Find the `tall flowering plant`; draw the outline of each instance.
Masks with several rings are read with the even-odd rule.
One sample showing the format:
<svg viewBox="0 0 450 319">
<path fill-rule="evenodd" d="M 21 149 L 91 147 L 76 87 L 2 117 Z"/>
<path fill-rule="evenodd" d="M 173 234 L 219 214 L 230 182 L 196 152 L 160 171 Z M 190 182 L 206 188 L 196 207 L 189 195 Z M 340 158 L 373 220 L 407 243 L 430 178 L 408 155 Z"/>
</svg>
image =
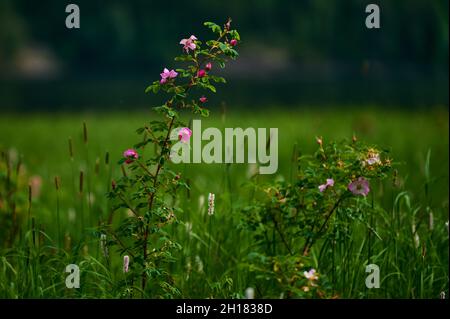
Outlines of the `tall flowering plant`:
<svg viewBox="0 0 450 319">
<path fill-rule="evenodd" d="M 209 111 L 205 106 L 208 93 L 216 93 L 215 83 L 226 83 L 224 78 L 213 74 L 216 67 L 224 68 L 227 60 L 236 58 L 238 54 L 235 48 L 240 40 L 239 32 L 231 28 L 231 18 L 222 27 L 212 22 L 203 23 L 216 35 L 215 39 L 203 42 L 194 35 L 182 39 L 179 43 L 182 54 L 174 59 L 183 64 L 183 68 L 173 69 L 169 67 L 163 68 L 159 78 L 146 88 L 146 92 L 165 93 L 168 97 L 164 104 L 153 108 L 155 112 L 161 115 L 162 119 L 151 121 L 146 125 L 138 129 L 137 133 L 143 136 L 142 140 L 132 148 L 125 150 L 119 164 L 123 166 L 121 179 L 113 182 L 110 197 L 115 203 L 114 210 L 126 208 L 130 216 L 120 222 L 120 226 L 113 230 L 111 226 L 105 227 L 103 231 L 109 234 L 109 244 L 119 246 L 121 254 L 127 256 L 126 270 L 127 282 L 140 281 L 140 290 L 144 296 L 161 297 L 169 297 L 179 294 L 167 269 L 167 264 L 173 260 L 172 251 L 180 248 L 165 229 L 167 225 L 177 222 L 177 215 L 181 212 L 181 208 L 176 206 L 175 196 L 179 190 L 188 187 L 181 176 L 170 169 L 167 164 L 170 160 L 170 151 L 172 144 L 171 133 L 173 129 L 181 127 L 177 134 L 180 141 L 188 143 L 193 131 L 180 119 L 180 110 L 188 110 L 201 116 L 209 116 Z M 153 144 L 155 151 L 153 156 L 146 158 L 144 153 L 145 147 L 149 144 Z M 207 93 L 199 94 L 199 90 Z"/>
</svg>

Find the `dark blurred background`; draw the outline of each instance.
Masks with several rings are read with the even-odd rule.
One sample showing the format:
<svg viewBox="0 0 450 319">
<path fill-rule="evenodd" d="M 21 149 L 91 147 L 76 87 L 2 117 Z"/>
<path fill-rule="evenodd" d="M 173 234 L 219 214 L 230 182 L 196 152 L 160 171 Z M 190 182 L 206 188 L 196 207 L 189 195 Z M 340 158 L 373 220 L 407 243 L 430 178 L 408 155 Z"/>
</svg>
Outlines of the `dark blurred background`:
<svg viewBox="0 0 450 319">
<path fill-rule="evenodd" d="M 9 112 L 18 111 L 74 111 L 90 109 L 131 109 L 147 107 L 156 102 L 155 97 L 144 94 L 145 86 L 158 78 L 163 67 L 176 67 L 173 57 L 181 52 L 180 39 L 194 34 L 201 39 L 210 37 L 202 22 L 212 21 L 222 24 L 228 17 L 232 17 L 234 26 L 240 31 L 242 40 L 238 47 L 241 55 L 239 60 L 228 65 L 224 72 L 232 81 L 220 89 L 215 102 L 226 100 L 228 104 L 257 108 L 265 106 L 330 106 L 340 105 L 424 108 L 435 106 L 448 106 L 448 0 L 372 0 L 368 1 L 354 0 L 332 1 L 326 0 L 282 1 L 278 0 L 178 1 L 120 1 L 116 0 L 100 1 L 84 0 L 62 1 L 0 0 L 0 110 Z M 69 29 L 65 28 L 66 7 L 70 2 L 79 5 L 81 13 L 81 29 Z M 367 29 L 365 7 L 371 3 L 379 4 L 381 11 L 381 29 Z"/>
</svg>

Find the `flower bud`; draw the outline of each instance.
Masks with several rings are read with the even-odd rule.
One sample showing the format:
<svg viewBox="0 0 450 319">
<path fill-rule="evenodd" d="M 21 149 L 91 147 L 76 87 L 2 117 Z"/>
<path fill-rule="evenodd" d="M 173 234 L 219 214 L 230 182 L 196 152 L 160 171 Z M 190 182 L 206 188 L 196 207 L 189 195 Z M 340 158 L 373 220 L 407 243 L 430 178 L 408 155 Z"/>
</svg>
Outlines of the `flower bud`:
<svg viewBox="0 0 450 319">
<path fill-rule="evenodd" d="M 225 28 L 226 30 L 230 30 L 231 26 L 231 19 L 228 19 L 227 23 L 225 24 Z"/>
<path fill-rule="evenodd" d="M 230 42 L 231 47 L 232 46 L 236 46 L 238 42 L 236 39 L 232 39 Z"/>
<path fill-rule="evenodd" d="M 316 141 L 318 145 L 319 144 L 321 147 L 323 145 L 323 141 L 322 137 L 316 137 Z"/>
<path fill-rule="evenodd" d="M 197 77 L 201 78 L 205 76 L 206 76 L 206 71 L 204 69 L 200 69 L 199 71 L 198 69 L 197 76 Z"/>
</svg>

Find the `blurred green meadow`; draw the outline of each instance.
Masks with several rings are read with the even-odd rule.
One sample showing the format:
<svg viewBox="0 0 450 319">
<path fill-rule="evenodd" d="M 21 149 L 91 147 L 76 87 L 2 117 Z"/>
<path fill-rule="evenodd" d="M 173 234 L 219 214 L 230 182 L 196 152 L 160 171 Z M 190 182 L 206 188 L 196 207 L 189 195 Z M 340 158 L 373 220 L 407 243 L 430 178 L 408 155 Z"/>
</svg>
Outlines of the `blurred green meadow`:
<svg viewBox="0 0 450 319">
<path fill-rule="evenodd" d="M 448 112 L 445 107 L 433 109 L 429 111 L 408 111 L 371 108 L 357 109 L 344 107 L 338 111 L 332 109 L 316 111 L 312 109 L 293 109 L 285 110 L 277 108 L 246 111 L 244 107 L 231 111 L 212 110 L 210 118 L 202 118 L 202 129 L 209 127 L 218 127 L 222 132 L 225 127 L 279 128 L 279 167 L 276 176 L 288 178 L 292 167 L 292 156 L 294 145 L 302 153 L 312 153 L 317 147 L 315 137 L 321 136 L 326 140 L 336 140 L 355 136 L 368 142 L 377 144 L 390 151 L 400 175 L 411 190 L 419 196 L 423 187 L 424 169 L 427 152 L 431 152 L 431 173 L 436 180 L 433 184 L 433 200 L 445 204 L 448 197 Z M 122 157 L 122 152 L 138 139 L 135 129 L 158 117 L 150 110 L 132 113 L 38 114 L 3 115 L 0 119 L 1 149 L 11 149 L 22 157 L 29 173 L 38 174 L 53 187 L 53 176 L 60 176 L 64 182 L 71 179 L 71 168 L 93 170 L 97 159 L 103 164 L 106 152 L 110 154 L 113 164 Z M 208 179 L 217 175 L 218 171 L 230 171 L 237 183 L 245 179 L 246 164 L 232 164 L 230 168 L 223 164 L 186 164 L 178 169 L 195 176 L 200 172 Z M 71 165 L 68 142 L 69 138 L 73 140 L 75 165 Z M 83 144 L 83 122 L 88 130 L 88 148 Z M 211 185 L 204 185 L 206 193 L 211 189 L 217 192 L 217 180 Z M 112 165 L 112 174 L 121 174 L 118 166 Z M 86 155 L 87 149 L 91 166 L 87 168 Z"/>
<path fill-rule="evenodd" d="M 292 180 L 296 172 L 295 155 L 312 154 L 317 148 L 316 137 L 320 136 L 325 140 L 350 139 L 354 136 L 371 144 L 376 144 L 388 151 L 397 175 L 377 185 L 372 185 L 372 198 L 380 203 L 384 211 L 371 235 L 356 225 L 352 234 L 333 249 L 333 263 L 327 251 L 312 250 L 311 258 L 318 270 L 331 278 L 333 290 L 338 298 L 439 298 L 442 292 L 448 295 L 448 225 L 449 145 L 448 108 L 442 107 L 420 110 L 381 109 L 374 106 L 361 108 L 348 107 L 315 109 L 311 108 L 281 108 L 212 110 L 210 118 L 202 119 L 202 128 L 211 127 L 274 128 L 279 128 L 278 172 L 274 175 L 260 176 L 262 182 L 278 179 Z M 58 114 L 54 113 L 3 114 L 0 119 L 0 149 L 10 162 L 20 166 L 17 172 L 17 216 L 20 226 L 17 237 L 7 246 L 4 236 L 0 256 L 0 297 L 12 298 L 23 297 L 96 297 L 115 298 L 121 296 L 114 283 L 123 279 L 121 256 L 113 247 L 110 252 L 111 264 L 104 262 L 94 230 L 100 221 L 108 219 L 110 208 L 106 195 L 113 180 L 123 174 L 118 163 L 124 150 L 133 146 L 140 139 L 134 130 L 157 117 L 151 110 L 135 112 Z M 254 285 L 253 275 L 245 266 L 248 254 L 252 251 L 252 243 L 247 232 L 240 227 L 240 211 L 251 199 L 252 194 L 244 189 L 252 174 L 252 167 L 246 164 L 172 164 L 173 170 L 178 171 L 188 180 L 191 189 L 177 199 L 184 212 L 177 219 L 179 223 L 171 227 L 171 233 L 182 247 L 171 267 L 180 298 L 241 298 L 247 287 Z M 70 263 L 78 263 L 82 269 L 81 288 L 74 290 L 66 289 L 64 267 Z M 381 288 L 368 290 L 365 285 L 365 264 L 377 263 L 381 270 Z M 207 226 L 207 193 L 216 193 L 216 208 L 211 230 Z M 26 243 L 30 240 L 30 217 L 39 229 L 39 247 L 30 253 Z M 27 203 L 28 183 L 35 186 L 31 207 Z M 266 297 L 263 285 L 256 288 L 256 298 Z M 212 255 L 206 251 L 207 241 L 212 242 Z M 2 177 L 8 174 L 5 165 L 0 165 Z M 115 221 L 127 216 L 125 211 L 114 217 Z M 84 138 L 83 122 L 87 130 L 87 142 Z M 0 228 L 2 232 L 8 226 L 4 223 Z M 73 147 L 69 151 L 69 138 Z M 80 187 L 80 171 L 83 181 Z M 55 188 L 55 176 L 59 184 Z"/>
</svg>

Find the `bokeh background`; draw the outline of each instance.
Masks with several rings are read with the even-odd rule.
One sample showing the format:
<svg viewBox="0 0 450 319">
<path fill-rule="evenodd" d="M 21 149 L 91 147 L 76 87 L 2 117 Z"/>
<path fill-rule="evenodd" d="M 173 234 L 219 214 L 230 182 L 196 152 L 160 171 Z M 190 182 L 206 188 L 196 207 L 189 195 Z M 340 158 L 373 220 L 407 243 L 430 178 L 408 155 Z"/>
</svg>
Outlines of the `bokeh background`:
<svg viewBox="0 0 450 319">
<path fill-rule="evenodd" d="M 240 59 L 226 68 L 225 73 L 234 79 L 220 91 L 215 102 L 257 108 L 268 106 L 299 106 L 374 105 L 387 107 L 426 108 L 438 105 L 448 106 L 448 0 L 427 1 L 423 0 L 375 1 L 381 7 L 381 29 L 367 29 L 365 7 L 373 1 L 350 0 L 338 1 L 315 0 L 295 1 L 284 0 L 224 1 L 199 0 L 195 1 L 111 1 L 76 0 L 81 12 L 81 29 L 69 29 L 65 28 L 65 8 L 69 1 L 57 1 L 1 0 L 0 5 L 0 111 L 64 111 L 125 109 L 129 110 L 147 107 L 153 103 L 152 97 L 143 94 L 144 85 L 156 79 L 163 66 L 175 65 L 171 58 L 180 52 L 179 39 L 192 34 L 202 37 L 205 33 L 202 21 L 215 21 L 220 23 L 230 16 L 241 33 Z"/>
<path fill-rule="evenodd" d="M 118 163 L 124 151 L 142 140 L 135 130 L 160 117 L 150 109 L 161 104 L 164 96 L 144 94 L 145 87 L 156 80 L 164 67 L 177 68 L 172 58 L 181 53 L 180 39 L 195 35 L 200 39 L 210 39 L 211 34 L 201 23 L 211 21 L 221 24 L 230 16 L 242 39 L 236 48 L 241 56 L 221 70 L 215 65 L 212 71 L 224 76 L 229 83 L 217 86 L 217 94 L 207 94 L 211 117 L 202 119 L 202 127 L 279 128 L 278 171 L 275 175 L 258 176 L 258 183 L 296 180 L 298 155 L 313 154 L 317 149 L 316 136 L 322 136 L 324 141 L 356 138 L 389 152 L 396 173 L 381 183 L 371 182 L 371 198 L 385 213 L 375 222 L 382 237 L 379 241 L 365 229 L 359 227 L 330 253 L 325 252 L 315 267 L 323 274 L 333 274 L 334 288 L 343 298 L 439 298 L 442 292 L 448 295 L 449 141 L 448 86 L 449 0 L 306 0 L 302 1 L 272 0 L 182 1 L 0 0 L 0 256 L 4 271 L 0 272 L 0 298 L 49 298 L 74 297 L 64 288 L 60 264 L 53 266 L 57 258 L 35 258 L 43 261 L 30 268 L 17 243 L 24 243 L 30 213 L 38 228 L 49 237 L 41 242 L 50 248 L 62 233 L 70 261 L 84 261 L 86 256 L 100 256 L 98 238 L 86 234 L 112 211 L 106 195 L 112 181 L 123 175 Z M 176 217 L 205 242 L 213 236 L 217 252 L 211 260 L 212 269 L 207 273 L 193 271 L 189 280 L 183 276 L 194 260 L 210 260 L 209 252 L 182 227 L 176 228 L 176 239 L 183 247 L 171 269 L 185 298 L 228 298 L 252 285 L 252 277 L 240 269 L 254 248 L 254 242 L 240 226 L 241 210 L 254 200 L 245 190 L 256 168 L 247 164 L 173 165 L 173 169 L 189 181 L 190 191 L 176 196 L 183 213 Z M 108 285 L 95 285 L 105 282 L 94 271 L 75 296 L 83 298 L 116 296 Z M 381 289 L 366 290 L 363 264 L 369 260 L 380 265 L 384 277 Z M 381 11 L 381 29 L 367 29 L 365 7 L 371 3 L 379 4 Z M 72 2 L 80 6 L 81 29 L 67 29 L 65 7 Z M 208 230 L 205 201 L 209 193 L 216 193 L 215 230 Z M 121 255 L 111 248 L 112 268 L 103 278 L 123 279 Z M 17 215 L 23 230 L 9 241 L 2 240 L 13 228 Z M 228 281 L 233 278 L 234 286 L 214 295 L 210 293 Z M 115 224 L 126 218 L 126 211 L 115 213 Z M 32 187 L 31 213 L 28 209 L 28 184 Z M 11 171 L 18 185 L 12 188 L 9 182 Z M 193 115 L 183 113 L 181 118 L 188 124 Z M 83 214 L 90 217 L 87 225 L 83 223 Z M 361 249 L 368 238 L 369 248 Z M 55 190 L 55 178 L 60 182 Z"/>
</svg>

